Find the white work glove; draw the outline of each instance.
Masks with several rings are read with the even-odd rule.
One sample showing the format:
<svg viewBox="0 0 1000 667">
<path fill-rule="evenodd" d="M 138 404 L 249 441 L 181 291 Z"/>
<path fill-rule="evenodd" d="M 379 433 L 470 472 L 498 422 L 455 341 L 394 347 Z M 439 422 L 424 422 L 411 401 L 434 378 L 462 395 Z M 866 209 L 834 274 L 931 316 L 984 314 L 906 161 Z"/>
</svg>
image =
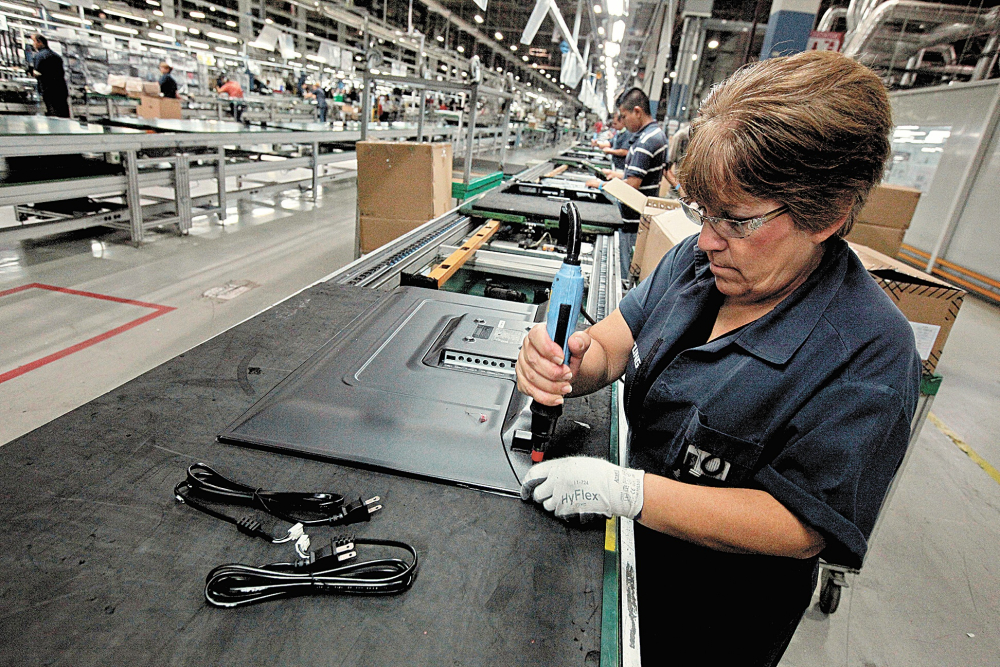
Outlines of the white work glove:
<svg viewBox="0 0 1000 667">
<path fill-rule="evenodd" d="M 532 499 L 542 504 L 545 510 L 554 512 L 558 518 L 587 520 L 596 516 L 612 517 L 617 516 L 633 519 L 640 513 L 643 505 L 643 471 L 621 467 L 601 459 L 579 456 L 550 460 L 535 465 L 528 471 L 521 488 L 522 500 Z"/>
</svg>

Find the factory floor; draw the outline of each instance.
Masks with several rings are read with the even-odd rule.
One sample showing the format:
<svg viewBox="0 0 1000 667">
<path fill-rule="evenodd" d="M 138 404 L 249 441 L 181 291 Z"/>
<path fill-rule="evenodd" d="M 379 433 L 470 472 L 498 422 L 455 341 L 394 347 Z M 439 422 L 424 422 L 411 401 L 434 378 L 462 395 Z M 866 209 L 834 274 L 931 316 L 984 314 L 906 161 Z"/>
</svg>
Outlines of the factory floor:
<svg viewBox="0 0 1000 667">
<path fill-rule="evenodd" d="M 256 204 L 231 210 L 226 226 L 202 217 L 185 238 L 166 230 L 152 234 L 141 248 L 132 247 L 123 233 L 93 230 L 24 243 L 0 244 L 0 445 L 75 408 L 312 284 L 352 260 L 355 198 L 353 182 L 325 187 L 317 203 L 297 191 L 276 199 L 277 209 Z M 837 612 L 827 617 L 811 606 L 781 663 L 782 667 L 996 665 L 1000 644 L 1000 475 L 987 471 L 957 446 L 961 443 L 1000 468 L 1000 307 L 967 297 L 937 371 L 945 380 L 908 465 L 860 575 L 850 576 Z M 748 579 L 745 592 L 746 614 L 754 614 L 754 601 L 768 593 Z"/>
</svg>

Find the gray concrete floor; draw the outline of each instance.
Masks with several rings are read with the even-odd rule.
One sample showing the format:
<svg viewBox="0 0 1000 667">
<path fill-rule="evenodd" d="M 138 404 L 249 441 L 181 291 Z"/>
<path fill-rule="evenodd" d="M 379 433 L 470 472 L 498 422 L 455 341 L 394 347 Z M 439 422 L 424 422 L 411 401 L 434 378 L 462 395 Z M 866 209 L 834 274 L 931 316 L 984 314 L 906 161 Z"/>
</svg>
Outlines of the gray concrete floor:
<svg viewBox="0 0 1000 667">
<path fill-rule="evenodd" d="M 25 284 L 37 283 L 164 306 L 175 309 L 104 341 L 0 383 L 0 445 L 7 442 L 67 412 L 250 317 L 325 276 L 353 259 L 356 199 L 354 181 L 326 186 L 315 206 L 308 195 L 290 191 L 275 199 L 276 208 L 253 204 L 230 208 L 225 226 L 206 216 L 196 219 L 189 235 L 182 237 L 167 229 L 149 234 L 145 244 L 137 248 L 129 244 L 125 233 L 95 229 L 23 243 L 0 245 L 0 292 Z M 154 312 L 149 308 L 41 289 L 32 289 L 0 297 L 0 374 L 76 345 Z M 230 300 L 203 296 L 207 290 L 230 285 L 250 288 Z"/>
<path fill-rule="evenodd" d="M 355 197 L 353 185 L 325 189 L 317 206 L 297 193 L 278 198 L 279 209 L 254 205 L 232 215 L 225 227 L 203 217 L 186 238 L 159 231 L 142 248 L 132 248 L 122 233 L 93 231 L 22 244 L 0 245 L 0 292 L 31 282 L 170 306 L 174 310 L 96 344 L 0 384 L 0 443 L 6 443 L 188 349 L 298 291 L 350 261 L 353 249 Z M 892 666 L 999 665 L 1000 657 L 1000 486 L 930 421 L 926 424 L 861 574 L 851 578 L 837 613 L 826 617 L 812 606 L 781 663 L 783 667 L 830 666 L 888 667 Z M 932 412 L 993 466 L 1000 467 L 1000 308 L 969 297 L 964 304 L 938 369 L 945 380 Z M 143 307 L 35 289 L 0 297 L 0 374 L 125 324 L 153 311 Z M 251 288 L 229 301 L 203 295 L 208 289 L 239 284 Z M 754 613 L 753 600 L 768 593 L 747 582 L 747 614 Z"/>
<path fill-rule="evenodd" d="M 849 578 L 851 587 L 845 590 L 838 611 L 827 617 L 811 606 L 781 663 L 782 667 L 828 666 L 888 667 L 993 666 L 1000 664 L 1000 486 L 929 419 L 921 433 L 860 574 Z M 952 331 L 937 371 L 945 378 L 931 410 L 942 423 L 995 468 L 1000 468 L 1000 308 L 968 296 Z M 748 613 L 752 613 L 752 598 L 767 591 L 754 591 L 748 581 Z"/>
</svg>

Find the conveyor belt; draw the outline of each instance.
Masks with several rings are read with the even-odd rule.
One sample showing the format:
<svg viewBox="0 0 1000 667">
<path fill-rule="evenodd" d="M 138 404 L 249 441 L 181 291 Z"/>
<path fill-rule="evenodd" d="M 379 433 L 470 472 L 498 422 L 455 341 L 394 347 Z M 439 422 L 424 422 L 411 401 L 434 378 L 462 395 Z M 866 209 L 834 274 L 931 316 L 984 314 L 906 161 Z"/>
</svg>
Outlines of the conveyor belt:
<svg viewBox="0 0 1000 667">
<path fill-rule="evenodd" d="M 527 221 L 539 223 L 558 220 L 560 208 L 566 200 L 526 195 L 512 194 L 505 192 L 489 192 L 461 209 L 464 213 L 481 217 L 487 217 L 491 214 L 518 217 Z M 586 225 L 601 227 L 607 229 L 614 229 L 622 227 L 623 221 L 616 205 L 585 202 L 577 202 L 582 221 Z"/>
</svg>

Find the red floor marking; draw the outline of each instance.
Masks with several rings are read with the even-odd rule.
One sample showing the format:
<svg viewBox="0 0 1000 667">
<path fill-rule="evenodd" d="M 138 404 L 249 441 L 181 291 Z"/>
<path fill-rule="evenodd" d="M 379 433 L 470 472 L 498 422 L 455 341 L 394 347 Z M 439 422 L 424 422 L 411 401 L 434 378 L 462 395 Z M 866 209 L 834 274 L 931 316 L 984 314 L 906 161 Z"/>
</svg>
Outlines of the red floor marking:
<svg viewBox="0 0 1000 667">
<path fill-rule="evenodd" d="M 174 310 L 174 307 L 160 305 L 134 300 L 37 283 L 33 283 L 5 290 L 0 290 L 0 297 L 36 288 L 72 295 L 81 296 L 152 309 L 154 312 L 107 331 L 81 342 L 34 361 L 25 364 L 5 373 L 0 374 L 0 383 L 5 382 L 81 350 L 94 345 Z"/>
</svg>

